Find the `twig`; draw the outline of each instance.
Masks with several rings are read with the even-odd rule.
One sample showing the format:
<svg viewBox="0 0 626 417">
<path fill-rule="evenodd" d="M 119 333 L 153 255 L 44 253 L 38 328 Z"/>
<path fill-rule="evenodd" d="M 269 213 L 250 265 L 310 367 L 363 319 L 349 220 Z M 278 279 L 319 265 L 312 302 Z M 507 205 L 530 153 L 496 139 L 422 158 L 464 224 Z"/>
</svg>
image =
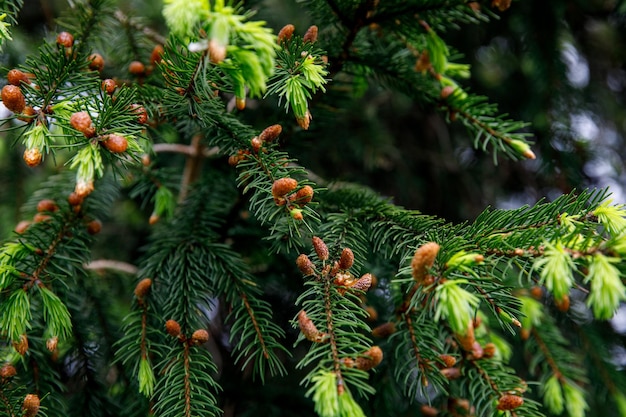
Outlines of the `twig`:
<svg viewBox="0 0 626 417">
<path fill-rule="evenodd" d="M 90 270 L 94 270 L 98 271 L 103 270 L 113 270 L 133 275 L 137 274 L 138 268 L 134 265 L 125 262 L 113 260 L 103 259 L 98 259 L 100 260 L 95 260 L 85 265 L 84 268 Z"/>
</svg>

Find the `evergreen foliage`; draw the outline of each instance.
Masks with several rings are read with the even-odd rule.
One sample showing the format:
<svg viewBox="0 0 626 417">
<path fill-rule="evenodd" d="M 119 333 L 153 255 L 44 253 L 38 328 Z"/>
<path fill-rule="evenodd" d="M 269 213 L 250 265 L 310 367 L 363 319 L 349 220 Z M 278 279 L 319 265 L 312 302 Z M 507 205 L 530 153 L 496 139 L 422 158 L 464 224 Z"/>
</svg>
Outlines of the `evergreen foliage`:
<svg viewBox="0 0 626 417">
<path fill-rule="evenodd" d="M 166 0 L 161 18 L 128 16 L 114 0 L 72 0 L 56 22 L 58 32 L 14 68 L 7 68 L 1 101 L 10 114 L 2 120 L 3 138 L 23 153 L 24 163 L 46 180 L 38 182 L 20 211 L 22 220 L 0 246 L 0 416 L 189 416 L 248 415 L 344 417 L 375 416 L 586 416 L 601 410 L 606 416 L 626 416 L 626 376 L 611 358 L 621 341 L 610 321 L 626 299 L 624 276 L 626 249 L 626 206 L 612 203 L 608 189 L 581 190 L 511 210 L 487 208 L 473 220 L 458 223 L 402 207 L 362 183 L 323 178 L 301 162 L 297 144 L 341 116 L 345 96 L 359 97 L 368 83 L 442 113 L 448 122 L 460 121 L 472 137 L 471 146 L 492 156 L 494 162 L 536 159 L 526 122 L 514 120 L 485 98 L 464 87 L 471 68 L 446 40 L 449 30 L 487 23 L 509 9 L 509 1 L 422 0 L 390 1 L 315 0 L 298 3 L 318 25 L 305 30 L 290 24 L 273 31 L 246 3 L 194 0 Z M 10 46 L 22 1 L 4 0 L 0 9 L 0 43 Z"/>
</svg>

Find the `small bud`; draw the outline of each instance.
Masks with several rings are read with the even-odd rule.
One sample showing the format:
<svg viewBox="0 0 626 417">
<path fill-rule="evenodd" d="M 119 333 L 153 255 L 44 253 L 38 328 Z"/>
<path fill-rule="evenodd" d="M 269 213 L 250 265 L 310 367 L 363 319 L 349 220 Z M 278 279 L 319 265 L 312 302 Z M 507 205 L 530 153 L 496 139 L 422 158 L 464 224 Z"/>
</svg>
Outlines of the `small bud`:
<svg viewBox="0 0 626 417">
<path fill-rule="evenodd" d="M 273 141 L 274 140 L 281 134 L 282 130 L 282 126 L 279 124 L 274 124 L 264 129 L 258 136 L 261 141 L 264 142 L 268 143 Z"/>
<path fill-rule="evenodd" d="M 146 70 L 145 66 L 142 62 L 138 61 L 133 61 L 129 64 L 128 69 L 129 73 L 138 76 L 144 75 Z"/>
<path fill-rule="evenodd" d="M 13 342 L 13 346 L 16 351 L 21 355 L 23 356 L 27 351 L 29 347 L 28 340 L 26 334 L 22 334 L 19 338 L 19 341 L 15 342 Z"/>
<path fill-rule="evenodd" d="M 373 346 L 365 352 L 363 356 L 356 358 L 355 363 L 355 368 L 362 370 L 367 371 L 377 366 L 382 362 L 383 356 L 383 352 L 379 346 Z"/>
<path fill-rule="evenodd" d="M 24 109 L 26 105 L 25 98 L 20 88 L 14 85 L 5 85 L 2 89 L 0 93 L 1 98 L 3 103 L 7 109 L 14 113 L 21 113 Z"/>
<path fill-rule="evenodd" d="M 58 34 L 56 39 L 56 43 L 61 46 L 68 48 L 72 47 L 74 42 L 74 38 L 72 34 L 68 32 L 63 31 Z"/>
<path fill-rule="evenodd" d="M 389 336 L 394 333 L 395 333 L 396 329 L 395 323 L 391 322 L 381 324 L 372 330 L 372 335 L 375 337 L 381 338 L 385 338 Z"/>
<path fill-rule="evenodd" d="M 0 368 L 0 380 L 11 378 L 17 374 L 16 368 L 11 364 L 7 363 Z"/>
<path fill-rule="evenodd" d="M 495 344 L 490 342 L 490 343 L 485 344 L 483 348 L 483 357 L 487 359 L 494 357 L 497 352 L 497 349 Z"/>
<path fill-rule="evenodd" d="M 93 235 L 97 234 L 101 231 L 102 227 L 102 223 L 99 220 L 95 219 L 87 223 L 87 230 L 88 234 Z"/>
<path fill-rule="evenodd" d="M 436 408 L 425 404 L 420 407 L 420 409 L 421 415 L 425 417 L 436 417 L 440 411 Z"/>
<path fill-rule="evenodd" d="M 197 329 L 199 330 L 194 331 L 191 338 L 191 344 L 199 345 L 205 343 L 209 340 L 209 333 L 204 329 Z"/>
<path fill-rule="evenodd" d="M 439 358 L 443 363 L 443 367 L 446 368 L 452 368 L 457 363 L 456 358 L 450 355 L 445 354 L 441 354 L 440 353 Z"/>
<path fill-rule="evenodd" d="M 261 150 L 263 142 L 259 139 L 261 138 L 255 136 L 255 137 L 251 139 L 251 146 L 252 150 L 255 154 L 257 153 Z"/>
<path fill-rule="evenodd" d="M 296 260 L 296 264 L 298 268 L 302 273 L 302 274 L 306 276 L 315 274 L 314 273 L 314 266 L 312 262 L 310 260 L 307 255 L 303 254 L 300 254 Z"/>
<path fill-rule="evenodd" d="M 16 226 L 14 230 L 16 233 L 20 234 L 24 233 L 31 223 L 31 221 L 25 220 L 21 221 L 16 225 Z"/>
<path fill-rule="evenodd" d="M 179 336 L 181 332 L 181 328 L 178 322 L 174 320 L 171 319 L 166 321 L 165 326 L 166 332 L 170 335 L 174 337 L 178 337 Z"/>
<path fill-rule="evenodd" d="M 440 247 L 440 245 L 434 242 L 428 242 L 417 249 L 414 254 L 411 262 L 412 274 L 414 280 L 420 284 L 423 284 L 429 274 L 428 271 L 434 264 L 435 259 Z"/>
<path fill-rule="evenodd" d="M 51 220 L 51 216 L 46 214 L 40 213 L 38 213 L 33 216 L 33 223 L 39 223 Z"/>
<path fill-rule="evenodd" d="M 93 125 L 92 120 L 88 112 L 84 111 L 80 111 L 72 114 L 70 118 L 70 125 L 75 129 L 83 133 L 85 137 L 90 138 L 94 136 L 96 131 Z"/>
<path fill-rule="evenodd" d="M 148 115 L 146 109 L 142 106 L 138 104 L 134 103 L 129 106 L 131 107 L 130 108 L 131 112 L 137 115 L 137 122 L 140 124 L 146 124 L 148 119 Z"/>
<path fill-rule="evenodd" d="M 307 340 L 318 343 L 324 342 L 328 340 L 328 335 L 319 331 L 313 322 L 309 319 L 304 310 L 301 310 L 298 315 L 298 323 L 301 331 Z"/>
<path fill-rule="evenodd" d="M 365 306 L 364 308 L 367 314 L 366 320 L 371 321 L 369 322 L 374 322 L 378 320 L 378 312 L 375 307 L 371 306 Z"/>
<path fill-rule="evenodd" d="M 304 219 L 304 215 L 303 214 L 302 209 L 296 208 L 294 208 L 290 210 L 290 214 L 293 219 L 297 221 L 301 221 Z"/>
<path fill-rule="evenodd" d="M 46 349 L 47 347 L 48 351 L 53 352 L 57 349 L 58 341 L 58 337 L 56 336 L 54 336 L 46 340 Z"/>
<path fill-rule="evenodd" d="M 77 182 L 75 188 L 74 192 L 80 197 L 83 198 L 91 193 L 94 189 L 94 185 L 92 180 L 82 180 Z"/>
<path fill-rule="evenodd" d="M 106 92 L 107 94 L 112 95 L 114 92 L 116 88 L 116 82 L 112 79 L 104 79 L 101 84 L 101 86 L 102 90 Z"/>
<path fill-rule="evenodd" d="M 529 144 L 523 141 L 519 140 L 510 140 L 508 143 L 517 153 L 524 157 L 528 159 L 536 159 L 536 155 L 531 151 Z"/>
<path fill-rule="evenodd" d="M 322 239 L 316 236 L 315 235 L 312 239 L 312 241 L 313 247 L 318 257 L 321 261 L 324 261 L 328 259 L 329 255 L 329 251 L 327 246 Z"/>
<path fill-rule="evenodd" d="M 569 295 L 565 294 L 561 298 L 557 299 L 557 298 L 554 299 L 555 305 L 558 310 L 562 312 L 566 312 L 569 310 L 570 304 L 570 299 Z"/>
<path fill-rule="evenodd" d="M 227 53 L 226 46 L 221 44 L 215 39 L 211 39 L 209 42 L 208 49 L 209 53 L 210 61 L 215 64 L 221 63 L 226 57 Z M 245 99 L 244 102 L 245 104 Z"/>
<path fill-rule="evenodd" d="M 310 122 L 312 118 L 311 113 L 307 110 L 305 114 L 302 116 L 297 116 L 296 119 L 297 122 L 300 127 L 305 130 L 309 130 L 308 129 L 310 125 Z"/>
<path fill-rule="evenodd" d="M 451 367 L 453 368 L 446 368 L 439 370 L 446 379 L 451 380 L 458 379 L 461 375 L 460 369 L 455 367 Z"/>
<path fill-rule="evenodd" d="M 122 136 L 115 134 L 109 134 L 105 139 L 100 142 L 106 149 L 113 153 L 122 153 L 126 151 L 128 147 L 128 142 L 126 138 Z"/>
<path fill-rule="evenodd" d="M 308 185 L 305 185 L 297 191 L 293 197 L 293 202 L 301 206 L 308 204 L 313 199 L 314 191 L 312 187 Z"/>
<path fill-rule="evenodd" d="M 16 69 L 12 69 L 8 72 L 7 76 L 7 80 L 9 84 L 16 86 L 20 86 L 22 82 L 26 84 L 30 84 L 30 80 L 26 74 L 20 70 Z"/>
<path fill-rule="evenodd" d="M 49 199 L 43 199 L 38 202 L 37 207 L 37 211 L 40 212 L 55 212 L 59 209 L 57 205 L 53 200 Z"/>
<path fill-rule="evenodd" d="M 78 206 L 81 204 L 82 204 L 84 198 L 75 192 L 72 192 L 68 197 L 68 201 L 71 206 Z"/>
<path fill-rule="evenodd" d="M 502 12 L 506 10 L 510 7 L 511 4 L 511 0 L 492 0 L 491 5 L 491 7 L 496 8 L 500 11 Z"/>
<path fill-rule="evenodd" d="M 20 116 L 16 117 L 20 120 L 27 123 L 30 123 L 34 121 L 37 114 L 37 111 L 31 106 L 26 106 L 22 111 Z"/>
<path fill-rule="evenodd" d="M 339 269 L 343 270 L 347 270 L 351 268 L 354 262 L 354 256 L 353 251 L 349 248 L 344 248 L 342 251 L 338 265 Z"/>
<path fill-rule="evenodd" d="M 286 195 L 291 192 L 296 188 L 298 184 L 297 180 L 290 178 L 280 178 L 273 183 L 271 192 L 274 198 L 282 198 Z"/>
<path fill-rule="evenodd" d="M 303 38 L 303 42 L 307 43 L 305 42 L 315 43 L 317 39 L 318 35 L 318 27 L 315 25 L 313 25 L 308 28 Z"/>
<path fill-rule="evenodd" d="M 534 298 L 537 300 L 541 300 L 543 296 L 543 291 L 542 287 L 538 286 L 533 286 L 530 292 L 533 298 Z"/>
<path fill-rule="evenodd" d="M 288 40 L 290 40 L 295 30 L 295 26 L 291 24 L 287 24 L 280 30 L 277 36 L 277 40 L 279 45 Z"/>
<path fill-rule="evenodd" d="M 245 109 L 246 107 L 246 98 L 244 97 L 236 97 L 235 100 L 236 108 L 241 111 Z"/>
<path fill-rule="evenodd" d="M 24 399 L 22 407 L 24 411 L 23 417 L 34 417 L 38 413 L 40 406 L 40 401 L 39 397 L 35 394 L 27 394 Z"/>
<path fill-rule="evenodd" d="M 448 85 L 448 86 L 443 87 L 440 94 L 440 97 L 445 100 L 446 99 L 454 93 L 455 88 L 452 86 Z"/>
<path fill-rule="evenodd" d="M 101 72 L 104 67 L 105 62 L 104 61 L 103 57 L 99 54 L 98 53 L 94 53 L 89 56 L 88 61 L 89 59 L 89 67 L 91 70 Z"/>
<path fill-rule="evenodd" d="M 157 44 L 153 49 L 150 56 L 150 62 L 152 65 L 160 63 L 163 57 L 164 52 L 164 48 L 161 44 Z"/>
<path fill-rule="evenodd" d="M 521 406 L 524 402 L 523 397 L 516 395 L 506 394 L 501 396 L 498 402 L 497 406 L 497 410 L 506 411 L 515 409 Z"/>
<path fill-rule="evenodd" d="M 134 292 L 135 296 L 140 300 L 144 299 L 143 298 L 148 292 L 151 287 L 153 281 L 149 278 L 143 278 L 136 286 Z"/>
<path fill-rule="evenodd" d="M 372 283 L 372 275 L 368 273 L 366 273 L 353 284 L 350 288 L 353 289 L 365 292 L 369 289 Z"/>
</svg>

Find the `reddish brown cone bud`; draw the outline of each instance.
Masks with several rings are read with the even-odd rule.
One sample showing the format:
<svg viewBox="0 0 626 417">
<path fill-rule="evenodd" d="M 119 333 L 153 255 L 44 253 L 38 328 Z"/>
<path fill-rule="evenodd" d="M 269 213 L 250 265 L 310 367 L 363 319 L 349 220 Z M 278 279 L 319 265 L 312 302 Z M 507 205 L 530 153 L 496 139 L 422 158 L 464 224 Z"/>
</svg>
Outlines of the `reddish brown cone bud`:
<svg viewBox="0 0 626 417">
<path fill-rule="evenodd" d="M 354 262 L 354 256 L 353 251 L 349 248 L 344 248 L 342 251 L 338 265 L 339 269 L 344 270 L 350 269 L 352 266 Z"/>
<path fill-rule="evenodd" d="M 329 251 L 327 246 L 322 239 L 316 236 L 315 235 L 312 239 L 312 241 L 313 247 L 318 257 L 321 261 L 324 261 L 328 259 L 329 255 Z"/>
<path fill-rule="evenodd" d="M 148 292 L 152 284 L 152 280 L 149 278 L 145 278 L 139 282 L 136 286 L 134 292 L 135 296 L 139 299 L 141 300 Z"/>
<path fill-rule="evenodd" d="M 506 10 L 510 7 L 511 3 L 511 0 L 492 0 L 491 5 L 491 7 L 496 8 L 501 12 Z"/>
<path fill-rule="evenodd" d="M 135 103 L 130 105 L 130 108 L 131 112 L 137 115 L 137 120 L 139 124 L 146 124 L 148 120 L 148 114 L 145 108 L 142 106 L 138 104 Z"/>
<path fill-rule="evenodd" d="M 9 84 L 16 86 L 20 86 L 22 82 L 29 84 L 30 80 L 26 74 L 20 70 L 16 69 L 12 69 L 8 72 L 7 76 L 7 80 Z"/>
<path fill-rule="evenodd" d="M 454 93 L 455 88 L 452 86 L 446 86 L 442 88 L 440 95 L 441 98 L 445 100 L 446 99 Z"/>
<path fill-rule="evenodd" d="M 445 368 L 440 370 L 440 371 L 444 376 L 446 378 L 449 380 L 458 379 L 461 375 L 461 373 L 459 368 L 451 367 L 453 368 Z"/>
<path fill-rule="evenodd" d="M 540 301 L 543 296 L 543 291 L 542 287 L 538 286 L 533 286 L 530 291 L 532 297 Z"/>
<path fill-rule="evenodd" d="M 165 326 L 166 332 L 170 335 L 174 337 L 178 337 L 179 336 L 181 332 L 181 328 L 178 322 L 174 320 L 171 319 L 166 321 Z"/>
<path fill-rule="evenodd" d="M 101 84 L 101 86 L 102 90 L 106 92 L 107 94 L 112 95 L 114 92 L 116 88 L 116 82 L 112 79 L 104 79 Z"/>
<path fill-rule="evenodd" d="M 354 283 L 351 287 L 351 289 L 354 289 L 365 292 L 369 289 L 372 283 L 372 276 L 370 273 L 366 273 Z"/>
<path fill-rule="evenodd" d="M 60 32 L 57 36 L 56 40 L 57 44 L 66 48 L 70 48 L 73 44 L 74 42 L 74 38 L 72 34 L 64 31 L 65 32 Z"/>
<path fill-rule="evenodd" d="M 21 113 L 24 109 L 26 105 L 25 98 L 20 88 L 14 85 L 5 85 L 2 89 L 0 93 L 1 98 L 3 103 L 7 109 L 14 113 Z"/>
<path fill-rule="evenodd" d="M 439 357 L 443 363 L 443 368 L 452 368 L 457 363 L 456 358 L 450 355 L 444 354 L 440 354 Z"/>
<path fill-rule="evenodd" d="M 483 348 L 483 357 L 487 359 L 492 358 L 497 353 L 497 349 L 495 344 L 493 343 L 487 343 Z"/>
<path fill-rule="evenodd" d="M 316 42 L 318 35 L 318 27 L 315 25 L 313 25 L 309 27 L 304 36 L 303 39 L 304 42 L 308 42 L 312 43 Z"/>
<path fill-rule="evenodd" d="M 303 254 L 300 254 L 296 260 L 296 264 L 299 269 L 302 273 L 302 274 L 306 276 L 315 274 L 314 273 L 314 266 L 310 259 L 309 259 L 307 255 Z"/>
<path fill-rule="evenodd" d="M 314 193 L 314 191 L 312 187 L 308 185 L 305 185 L 297 191 L 293 197 L 293 202 L 301 206 L 308 204 L 312 200 Z"/>
<path fill-rule="evenodd" d="M 569 310 L 570 304 L 570 297 L 566 294 L 559 299 L 554 298 L 556 308 L 560 311 L 562 312 L 566 312 Z"/>
<path fill-rule="evenodd" d="M 498 402 L 497 409 L 503 411 L 512 410 L 517 408 L 521 406 L 524 402 L 523 397 L 516 395 L 506 394 L 501 396 Z"/>
<path fill-rule="evenodd" d="M 372 334 L 374 337 L 383 338 L 387 337 L 396 332 L 396 327 L 394 323 L 392 322 L 388 322 L 380 325 L 376 327 L 372 330 Z"/>
<path fill-rule="evenodd" d="M 46 349 L 47 347 L 48 351 L 53 352 L 57 349 L 58 341 L 58 337 L 56 336 L 54 336 L 46 340 Z"/>
<path fill-rule="evenodd" d="M 282 198 L 293 191 L 297 187 L 298 183 L 297 180 L 290 178 L 280 178 L 273 183 L 271 192 L 274 198 Z"/>
<path fill-rule="evenodd" d="M 291 39 L 292 36 L 295 30 L 295 26 L 291 24 L 287 24 L 280 30 L 277 36 L 277 40 L 279 45 L 288 40 Z"/>
<path fill-rule="evenodd" d="M 21 221 L 16 225 L 16 226 L 14 230 L 16 233 L 20 234 L 24 233 L 31 223 L 31 221 L 25 220 Z"/>
<path fill-rule="evenodd" d="M 17 373 L 16 368 L 11 364 L 4 364 L 0 369 L 0 380 L 3 379 L 7 379 L 12 377 L 16 375 Z"/>
<path fill-rule="evenodd" d="M 432 242 L 428 242 L 417 249 L 414 254 L 411 264 L 413 278 L 420 284 L 424 283 L 428 275 L 428 271 L 433 265 L 437 254 L 440 248 L 439 244 Z"/>
<path fill-rule="evenodd" d="M 106 149 L 113 153 L 122 153 L 126 151 L 128 147 L 128 142 L 126 138 L 122 136 L 115 134 L 110 134 L 101 142 Z"/>
<path fill-rule="evenodd" d="M 35 394 L 27 394 L 24 399 L 22 407 L 24 411 L 23 417 L 34 417 L 38 413 L 40 406 L 40 401 L 39 397 Z"/>
<path fill-rule="evenodd" d="M 308 130 L 309 126 L 310 126 L 310 122 L 312 118 L 311 114 L 307 109 L 307 112 L 303 115 L 305 116 L 298 116 L 297 115 L 296 120 L 299 126 L 304 130 Z"/>
<path fill-rule="evenodd" d="M 17 342 L 13 342 L 13 346 L 16 351 L 21 355 L 23 356 L 27 351 L 29 347 L 28 340 L 26 334 L 22 334 Z"/>
<path fill-rule="evenodd" d="M 259 135 L 259 139 L 263 142 L 271 142 L 274 140 L 281 134 L 282 130 L 282 126 L 279 124 L 274 124 L 264 129 Z"/>
<path fill-rule="evenodd" d="M 43 199 L 38 202 L 37 207 L 37 211 L 40 212 L 55 212 L 59 209 L 57 205 L 53 200 L 49 199 Z"/>
<path fill-rule="evenodd" d="M 259 153 L 260 149 L 261 150 L 263 143 L 260 139 L 260 138 L 255 136 L 255 137 L 251 139 L 251 148 L 254 154 Z"/>
<path fill-rule="evenodd" d="M 164 52 L 164 48 L 161 44 L 157 44 L 153 49 L 150 56 L 150 63 L 154 65 L 160 63 L 163 57 Z"/>
<path fill-rule="evenodd" d="M 421 415 L 425 417 L 435 417 L 438 415 L 439 411 L 437 408 L 427 405 L 422 405 L 420 408 Z"/>
<path fill-rule="evenodd" d="M 379 346 L 373 346 L 365 352 L 363 356 L 356 358 L 355 363 L 355 367 L 362 370 L 367 371 L 379 365 L 382 361 L 383 357 L 383 353 Z"/>
<path fill-rule="evenodd" d="M 199 345 L 205 343 L 209 340 L 209 334 L 207 330 L 203 329 L 197 329 L 199 330 L 194 331 L 191 338 L 191 343 L 194 344 Z"/>
<path fill-rule="evenodd" d="M 145 66 L 142 62 L 138 61 L 133 61 L 129 64 L 128 69 L 129 73 L 138 76 L 144 75 L 145 71 Z"/>
<path fill-rule="evenodd" d="M 87 231 L 90 235 L 94 235 L 99 233 L 100 232 L 102 228 L 102 224 L 99 220 L 95 219 L 87 223 Z"/>
<path fill-rule="evenodd" d="M 94 53 L 89 56 L 88 61 L 89 59 L 89 67 L 91 70 L 101 72 L 104 67 L 105 62 L 104 61 L 103 57 L 99 54 L 98 53 Z"/>
<path fill-rule="evenodd" d="M 298 323 L 301 331 L 307 340 L 319 343 L 324 342 L 328 339 L 328 335 L 319 331 L 313 322 L 309 319 L 304 310 L 301 310 L 298 315 Z"/>
<path fill-rule="evenodd" d="M 70 125 L 75 129 L 79 131 L 85 135 L 85 137 L 90 138 L 95 135 L 95 128 L 93 125 L 92 120 L 88 112 L 84 111 L 80 111 L 72 114 L 70 118 Z"/>
<path fill-rule="evenodd" d="M 79 195 L 75 192 L 72 192 L 68 197 L 68 201 L 71 206 L 78 206 L 83 203 L 84 197 Z"/>
</svg>

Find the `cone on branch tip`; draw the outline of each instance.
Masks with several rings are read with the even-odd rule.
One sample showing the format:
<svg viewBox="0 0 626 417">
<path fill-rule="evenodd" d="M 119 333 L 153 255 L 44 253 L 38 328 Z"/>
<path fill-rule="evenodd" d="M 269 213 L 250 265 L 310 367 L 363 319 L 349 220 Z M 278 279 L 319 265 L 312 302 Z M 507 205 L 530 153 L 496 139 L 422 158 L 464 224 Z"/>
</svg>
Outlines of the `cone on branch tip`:
<svg viewBox="0 0 626 417">
<path fill-rule="evenodd" d="M 497 410 L 506 411 L 513 410 L 521 406 L 524 402 L 523 397 L 516 395 L 510 394 L 506 394 L 501 396 L 498 402 L 497 406 Z"/>
<path fill-rule="evenodd" d="M 23 334 L 19 336 L 19 340 L 17 342 L 13 342 L 13 346 L 17 353 L 18 352 L 23 357 L 28 350 L 29 346 L 28 339 L 26 335 L 27 334 Z"/>
<path fill-rule="evenodd" d="M 417 283 L 423 285 L 430 285 L 434 280 L 428 273 L 428 271 L 434 264 L 435 259 L 440 248 L 440 245 L 435 242 L 428 242 L 417 249 L 414 254 L 411 262 L 412 276 Z"/>
<path fill-rule="evenodd" d="M 327 341 L 329 337 L 327 333 L 320 332 L 310 318 L 309 318 L 304 310 L 301 310 L 299 313 L 297 318 L 299 327 L 302 333 L 306 339 L 313 342 L 320 343 Z"/>
<path fill-rule="evenodd" d="M 277 36 L 277 41 L 279 45 L 286 41 L 291 39 L 295 30 L 295 26 L 291 24 L 287 24 L 280 30 Z"/>
<path fill-rule="evenodd" d="M 135 296 L 140 300 L 142 300 L 147 294 L 150 289 L 152 284 L 152 280 L 149 278 L 143 278 L 136 286 L 134 292 Z"/>
<path fill-rule="evenodd" d="M 181 329 L 180 324 L 176 321 L 171 319 L 166 321 L 165 326 L 166 331 L 170 336 L 174 337 L 178 337 L 181 333 Z"/>
<path fill-rule="evenodd" d="M 282 126 L 279 124 L 275 124 L 266 128 L 260 133 L 258 137 L 260 141 L 264 143 L 268 143 L 274 141 L 281 134 L 282 130 Z"/>
<path fill-rule="evenodd" d="M 372 334 L 374 337 L 381 338 L 385 338 L 396 332 L 396 327 L 394 323 L 392 322 L 388 322 L 380 325 L 376 327 L 372 330 Z"/>
<path fill-rule="evenodd" d="M 296 260 L 296 264 L 301 273 L 305 276 L 312 275 L 314 274 L 314 266 L 312 262 L 306 254 L 300 254 Z"/>
<path fill-rule="evenodd" d="M 325 261 L 328 260 L 329 255 L 329 251 L 327 246 L 322 239 L 316 236 L 315 235 L 312 239 L 312 241 L 313 247 L 318 257 L 321 261 Z"/>
<path fill-rule="evenodd" d="M 344 248 L 342 251 L 338 265 L 339 269 L 342 270 L 347 270 L 351 268 L 354 262 L 354 256 L 353 251 L 349 248 Z"/>
<path fill-rule="evenodd" d="M 0 368 L 0 380 L 3 380 L 11 378 L 17 374 L 16 368 L 11 364 L 7 363 Z"/>
<path fill-rule="evenodd" d="M 203 329 L 199 329 L 195 331 L 194 331 L 190 340 L 191 340 L 191 344 L 199 345 L 205 343 L 209 340 L 209 334 L 207 330 Z"/>
<path fill-rule="evenodd" d="M 38 412 L 40 408 L 40 401 L 39 397 L 35 394 L 27 394 L 24 399 L 22 407 L 24 411 L 23 417 L 34 417 Z"/>
<path fill-rule="evenodd" d="M 311 202 L 314 194 L 314 191 L 312 187 L 308 185 L 305 185 L 297 191 L 292 196 L 292 201 L 302 207 Z"/>
<path fill-rule="evenodd" d="M 18 69 L 12 69 L 8 72 L 7 77 L 7 79 L 8 83 L 14 86 L 18 86 L 18 87 L 23 83 L 27 84 L 31 83 L 29 78 L 25 73 Z"/>
<path fill-rule="evenodd" d="M 0 93 L 1 98 L 3 103 L 7 109 L 14 113 L 21 113 L 26 106 L 25 98 L 21 90 L 18 86 L 8 84 L 3 87 Z"/>
<path fill-rule="evenodd" d="M 272 186 L 272 195 L 275 199 L 279 199 L 283 198 L 288 194 L 295 190 L 298 184 L 297 180 L 290 178 L 282 178 L 275 180 Z"/>
</svg>

